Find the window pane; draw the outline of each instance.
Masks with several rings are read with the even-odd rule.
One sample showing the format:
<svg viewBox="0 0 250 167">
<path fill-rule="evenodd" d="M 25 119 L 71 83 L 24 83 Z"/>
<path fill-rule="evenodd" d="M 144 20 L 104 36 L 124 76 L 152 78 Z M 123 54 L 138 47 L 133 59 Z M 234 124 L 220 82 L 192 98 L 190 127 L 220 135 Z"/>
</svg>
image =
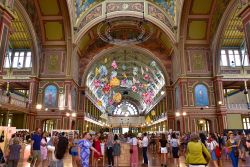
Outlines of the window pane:
<svg viewBox="0 0 250 167">
<path fill-rule="evenodd" d="M 15 53 L 13 61 L 13 66 L 15 69 L 18 65 L 18 60 L 19 52 L 15 52 Z"/>
<path fill-rule="evenodd" d="M 10 66 L 10 64 L 9 57 L 5 57 L 5 62 L 4 66 L 5 68 L 9 68 Z"/>
<path fill-rule="evenodd" d="M 237 66 L 241 66 L 241 62 L 240 55 L 239 54 L 235 54 L 235 65 Z"/>
<path fill-rule="evenodd" d="M 31 64 L 31 57 L 26 57 L 25 66 L 27 68 L 32 66 L 30 66 Z"/>
<path fill-rule="evenodd" d="M 247 129 L 246 123 L 243 123 L 243 128 L 246 129 Z"/>
<path fill-rule="evenodd" d="M 238 50 L 234 50 L 234 54 L 239 54 L 239 51 Z"/>
<path fill-rule="evenodd" d="M 225 50 L 221 50 L 221 54 L 226 54 Z"/>
<path fill-rule="evenodd" d="M 233 54 L 229 54 L 229 65 L 233 67 L 235 67 L 235 62 L 234 55 Z"/>
<path fill-rule="evenodd" d="M 25 66 L 26 68 L 31 67 L 32 67 L 31 58 L 31 52 L 27 52 Z"/>
<path fill-rule="evenodd" d="M 24 57 L 19 57 L 18 68 L 22 68 L 23 67 Z"/>
<path fill-rule="evenodd" d="M 241 51 L 242 55 L 242 63 L 244 66 L 248 66 L 249 64 L 249 59 L 247 54 L 245 54 L 245 50 L 243 50 Z"/>
<path fill-rule="evenodd" d="M 231 54 L 232 56 L 233 52 L 232 50 L 228 50 L 228 54 Z"/>
<path fill-rule="evenodd" d="M 225 54 L 222 54 L 221 57 L 221 65 L 224 66 L 228 66 L 227 57 Z"/>
</svg>

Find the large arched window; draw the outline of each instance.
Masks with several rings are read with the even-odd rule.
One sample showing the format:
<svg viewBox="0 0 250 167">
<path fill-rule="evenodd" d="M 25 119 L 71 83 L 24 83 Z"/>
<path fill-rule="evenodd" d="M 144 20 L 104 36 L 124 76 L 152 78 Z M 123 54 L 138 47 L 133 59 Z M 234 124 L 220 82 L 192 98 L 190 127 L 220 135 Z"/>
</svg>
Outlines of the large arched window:
<svg viewBox="0 0 250 167">
<path fill-rule="evenodd" d="M 207 106 L 209 105 L 208 94 L 207 87 L 203 84 L 197 84 L 195 87 L 194 91 L 195 93 L 195 106 Z"/>
<path fill-rule="evenodd" d="M 49 85 L 45 88 L 44 93 L 44 106 L 48 108 L 56 108 L 57 106 L 57 94 L 58 90 L 56 86 L 54 85 Z"/>
<path fill-rule="evenodd" d="M 123 101 L 125 102 L 120 103 L 115 109 L 113 113 L 113 115 L 122 116 L 131 116 L 138 115 L 138 111 L 136 107 L 132 104 L 127 101 Z"/>
</svg>

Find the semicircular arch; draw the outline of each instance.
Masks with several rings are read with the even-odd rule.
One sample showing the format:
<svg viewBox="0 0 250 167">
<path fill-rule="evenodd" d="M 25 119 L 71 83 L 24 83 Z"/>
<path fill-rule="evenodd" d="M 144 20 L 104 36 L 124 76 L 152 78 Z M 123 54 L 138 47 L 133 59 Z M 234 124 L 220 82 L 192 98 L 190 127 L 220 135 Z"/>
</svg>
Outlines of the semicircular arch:
<svg viewBox="0 0 250 167">
<path fill-rule="evenodd" d="M 166 15 L 162 9 L 152 3 L 148 2 L 146 3 L 149 4 L 145 6 L 151 5 L 152 8 L 157 11 L 152 11 L 153 13 L 149 14 L 149 11 L 145 9 L 144 10 L 139 12 L 131 11 L 125 11 L 127 10 L 113 12 L 106 14 L 101 11 L 106 10 L 103 7 L 105 3 L 98 4 L 94 6 L 82 17 L 78 20 L 76 26 L 75 24 L 75 28 L 77 32 L 75 36 L 74 43 L 78 45 L 81 39 L 88 31 L 101 22 L 107 19 L 109 19 L 121 17 L 131 17 L 144 19 L 152 23 L 161 29 L 169 38 L 171 42 L 175 44 L 176 42 L 175 23 Z M 91 18 L 87 23 L 86 20 L 87 17 Z M 84 27 L 80 25 L 84 23 Z M 93 12 L 95 10 L 97 10 L 98 11 Z M 87 15 L 90 14 L 92 15 Z"/>
<path fill-rule="evenodd" d="M 23 18 L 24 22 L 25 22 L 28 29 L 28 31 L 31 37 L 32 42 L 31 49 L 33 54 L 32 55 L 32 74 L 33 76 L 37 76 L 39 72 L 39 56 L 40 58 L 39 52 L 40 54 L 39 49 L 38 38 L 35 31 L 34 27 L 25 9 L 19 1 L 16 1 L 15 3 L 15 7 L 19 13 L 20 13 Z"/>
<path fill-rule="evenodd" d="M 116 46 L 111 48 L 103 50 L 94 56 L 90 63 L 89 62 L 84 73 L 82 77 L 82 86 L 85 86 L 88 73 L 91 68 L 98 59 L 104 55 L 108 54 L 115 51 L 122 49 L 128 49 L 137 51 L 151 57 L 153 61 L 154 59 L 158 65 L 159 65 L 161 70 L 162 70 L 164 77 L 166 85 L 169 85 L 170 83 L 170 77 L 166 69 L 162 63 L 161 63 L 160 59 L 153 54 L 153 53 L 148 50 L 147 49 L 136 46 L 124 47 L 120 47 Z"/>
</svg>

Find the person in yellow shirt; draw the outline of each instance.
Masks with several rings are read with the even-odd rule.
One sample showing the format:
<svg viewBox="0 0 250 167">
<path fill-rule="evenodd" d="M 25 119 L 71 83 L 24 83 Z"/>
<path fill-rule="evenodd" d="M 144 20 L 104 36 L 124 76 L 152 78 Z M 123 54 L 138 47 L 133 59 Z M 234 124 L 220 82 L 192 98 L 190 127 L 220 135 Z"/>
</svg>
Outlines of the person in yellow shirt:
<svg viewBox="0 0 250 167">
<path fill-rule="evenodd" d="M 209 162 L 211 158 L 210 154 L 206 147 L 205 147 L 203 143 L 199 142 L 199 138 L 198 134 L 194 133 L 190 135 L 190 140 L 187 146 L 186 165 L 187 163 L 188 167 L 206 167 L 206 166 Z"/>
</svg>

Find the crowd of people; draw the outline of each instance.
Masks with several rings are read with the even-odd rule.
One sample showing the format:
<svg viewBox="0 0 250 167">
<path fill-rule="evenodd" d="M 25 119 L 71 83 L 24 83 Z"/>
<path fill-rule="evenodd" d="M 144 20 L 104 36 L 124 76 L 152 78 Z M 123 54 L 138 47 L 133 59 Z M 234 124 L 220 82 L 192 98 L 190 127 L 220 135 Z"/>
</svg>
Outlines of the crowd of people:
<svg viewBox="0 0 250 167">
<path fill-rule="evenodd" d="M 0 149 L 0 162 L 7 162 L 8 167 L 17 167 L 20 157 L 21 148 L 21 143 L 26 142 L 31 144 L 30 155 L 31 155 L 28 160 L 32 166 L 64 167 L 64 155 L 69 153 L 72 158 L 72 167 L 89 167 L 92 162 L 92 166 L 102 166 L 100 159 L 107 163 L 109 167 L 118 166 L 121 153 L 121 143 L 128 143 L 130 146 L 130 166 L 132 167 L 147 166 L 149 162 L 148 157 L 148 149 L 154 154 L 160 154 L 160 164 L 165 167 L 170 164 L 169 158 L 173 158 L 174 166 L 178 167 L 180 164 L 179 159 L 180 155 L 185 157 L 185 163 L 190 167 L 196 167 L 194 166 L 205 167 L 208 163 L 212 163 L 214 167 L 223 166 L 221 159 L 223 155 L 226 159 L 230 159 L 233 167 L 238 167 L 239 160 L 245 161 L 250 149 L 250 136 L 239 132 L 236 134 L 230 131 L 226 134 L 222 134 L 212 133 L 208 134 L 202 133 L 189 133 L 180 135 L 174 132 L 170 133 L 155 134 L 141 133 L 137 134 L 130 132 L 123 134 L 114 134 L 109 132 L 103 133 L 99 133 L 92 135 L 88 132 L 81 134 L 74 132 L 74 134 L 69 136 L 63 132 L 59 133 L 53 133 L 51 137 L 50 134 L 42 132 L 39 127 L 35 132 L 31 134 L 27 132 L 16 132 L 9 141 L 8 148 L 8 153 L 4 153 Z M 140 154 L 143 158 L 141 164 L 139 160 Z"/>
</svg>

